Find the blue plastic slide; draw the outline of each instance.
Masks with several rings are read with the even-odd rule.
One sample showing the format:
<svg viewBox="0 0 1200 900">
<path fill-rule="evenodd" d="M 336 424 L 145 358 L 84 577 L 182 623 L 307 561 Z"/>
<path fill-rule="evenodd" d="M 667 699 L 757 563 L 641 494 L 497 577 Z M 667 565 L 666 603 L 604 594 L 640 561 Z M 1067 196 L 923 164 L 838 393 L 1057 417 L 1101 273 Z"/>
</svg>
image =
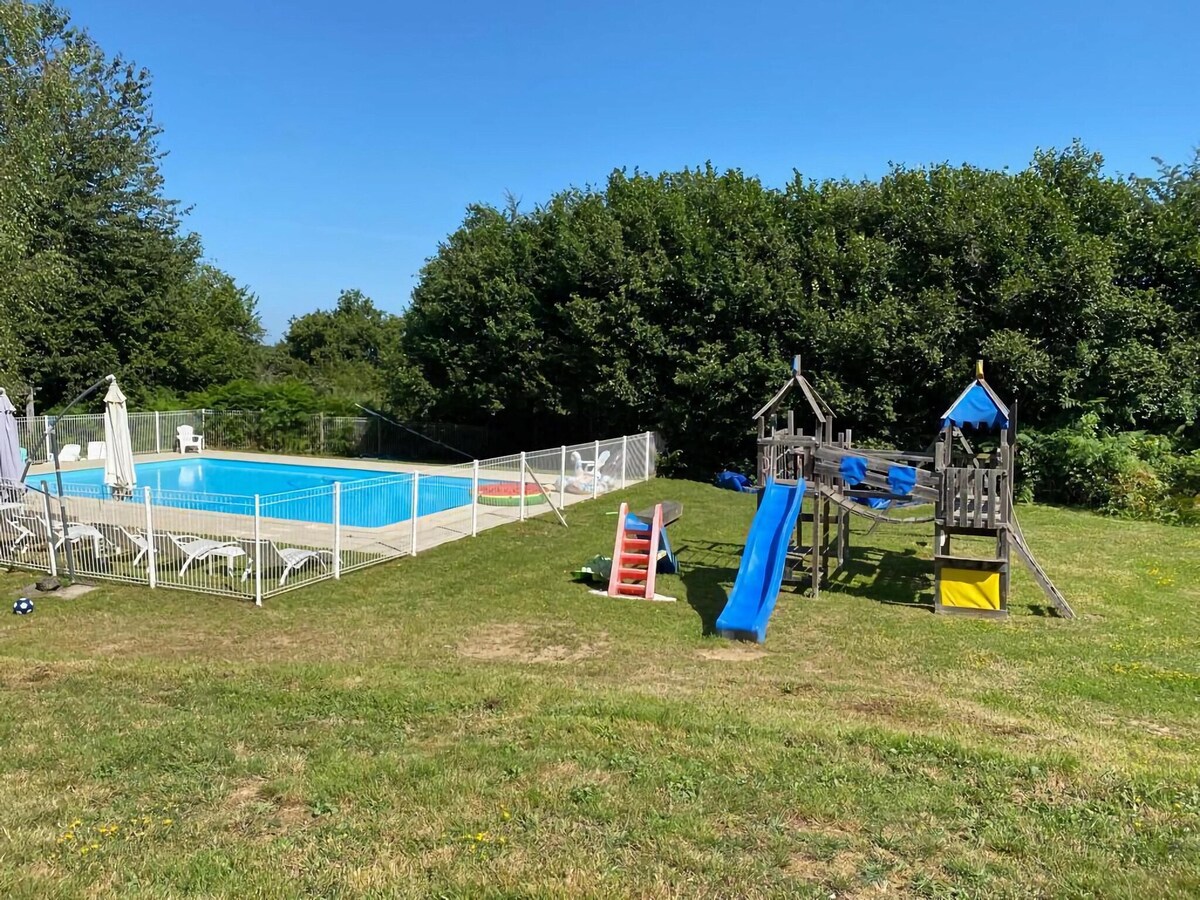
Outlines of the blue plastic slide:
<svg viewBox="0 0 1200 900">
<path fill-rule="evenodd" d="M 753 639 L 761 643 L 765 640 L 766 624 L 774 608 L 782 582 L 788 549 L 801 507 L 805 486 L 803 480 L 795 485 L 781 485 L 768 479 L 760 505 L 751 526 L 733 589 L 726 605 L 716 623 L 717 633 L 724 637 L 736 639 Z"/>
</svg>

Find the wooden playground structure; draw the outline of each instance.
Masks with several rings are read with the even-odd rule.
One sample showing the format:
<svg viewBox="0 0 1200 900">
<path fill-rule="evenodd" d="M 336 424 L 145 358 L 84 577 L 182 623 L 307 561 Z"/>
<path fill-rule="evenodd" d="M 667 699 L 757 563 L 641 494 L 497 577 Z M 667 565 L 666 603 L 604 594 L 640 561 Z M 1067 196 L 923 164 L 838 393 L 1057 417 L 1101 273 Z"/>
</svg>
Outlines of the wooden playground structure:
<svg viewBox="0 0 1200 900">
<path fill-rule="evenodd" d="M 850 516 L 872 520 L 871 532 L 882 523 L 932 523 L 934 531 L 934 610 L 941 613 L 993 618 L 1007 617 L 1012 554 L 1016 553 L 1062 617 L 1073 618 L 1072 608 L 1029 551 L 1013 508 L 1014 455 L 1016 443 L 1015 407 L 1010 411 L 984 379 L 982 362 L 977 364 L 976 375 L 940 419 L 938 438 L 922 453 L 854 448 L 850 429 L 835 433 L 833 411 L 801 371 L 799 356 L 794 358 L 792 376 L 755 417 L 758 430 L 758 483 L 774 480 L 785 485 L 805 481 L 807 500 L 797 522 L 784 571 L 784 583 L 808 584 L 815 597 L 850 556 Z M 810 434 L 797 425 L 797 410 L 784 401 L 800 399 L 816 424 Z M 994 551 L 973 554 L 959 550 L 964 538 L 987 539 Z M 987 453 L 976 453 L 964 432 L 994 438 L 995 448 Z"/>
</svg>

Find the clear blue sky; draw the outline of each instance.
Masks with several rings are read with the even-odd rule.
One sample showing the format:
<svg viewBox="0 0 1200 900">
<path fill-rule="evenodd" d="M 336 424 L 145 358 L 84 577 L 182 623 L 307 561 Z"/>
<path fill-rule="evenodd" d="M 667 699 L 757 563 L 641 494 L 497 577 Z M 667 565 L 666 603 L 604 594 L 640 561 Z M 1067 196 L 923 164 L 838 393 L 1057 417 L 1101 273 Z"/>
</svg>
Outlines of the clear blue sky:
<svg viewBox="0 0 1200 900">
<path fill-rule="evenodd" d="M 264 323 L 278 337 L 290 316 L 332 304 L 340 288 L 359 287 L 388 310 L 404 309 L 421 266 L 473 202 L 502 203 L 507 190 L 534 206 L 564 186 L 600 183 L 615 166 L 656 171 L 712 162 L 782 185 L 794 168 L 813 178 L 879 176 L 891 162 L 1023 167 L 1036 147 L 1064 146 L 1076 137 L 1105 155 L 1112 171 L 1152 174 L 1154 156 L 1181 163 L 1200 141 L 1200 10 L 1194 2 L 896 2 L 569 2 L 441 2 L 210 0 L 192 3 L 133 0 L 62 0 L 108 52 L 121 52 L 153 72 L 155 114 L 165 128 L 167 192 L 194 207 L 188 225 L 202 235 L 208 256 L 259 295 Z"/>
</svg>

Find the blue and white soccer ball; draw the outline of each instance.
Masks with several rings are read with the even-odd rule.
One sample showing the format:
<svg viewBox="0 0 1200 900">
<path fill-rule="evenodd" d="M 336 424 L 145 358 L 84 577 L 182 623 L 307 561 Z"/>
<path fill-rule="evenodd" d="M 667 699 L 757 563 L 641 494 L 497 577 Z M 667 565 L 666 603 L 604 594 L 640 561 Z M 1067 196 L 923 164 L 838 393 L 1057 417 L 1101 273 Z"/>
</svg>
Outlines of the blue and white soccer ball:
<svg viewBox="0 0 1200 900">
<path fill-rule="evenodd" d="M 34 607 L 33 602 L 27 598 L 21 598 L 13 604 L 13 614 L 24 615 L 34 612 Z"/>
</svg>

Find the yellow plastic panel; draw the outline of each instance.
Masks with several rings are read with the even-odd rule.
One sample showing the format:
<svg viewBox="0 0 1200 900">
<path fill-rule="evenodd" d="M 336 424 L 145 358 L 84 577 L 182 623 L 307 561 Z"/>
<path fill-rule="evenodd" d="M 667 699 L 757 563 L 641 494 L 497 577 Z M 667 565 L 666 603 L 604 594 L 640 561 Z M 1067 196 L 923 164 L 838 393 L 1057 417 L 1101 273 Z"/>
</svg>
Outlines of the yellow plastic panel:
<svg viewBox="0 0 1200 900">
<path fill-rule="evenodd" d="M 942 606 L 953 607 L 996 610 L 1000 609 L 1000 573 L 980 570 L 943 567 L 940 574 L 940 602 Z"/>
</svg>

